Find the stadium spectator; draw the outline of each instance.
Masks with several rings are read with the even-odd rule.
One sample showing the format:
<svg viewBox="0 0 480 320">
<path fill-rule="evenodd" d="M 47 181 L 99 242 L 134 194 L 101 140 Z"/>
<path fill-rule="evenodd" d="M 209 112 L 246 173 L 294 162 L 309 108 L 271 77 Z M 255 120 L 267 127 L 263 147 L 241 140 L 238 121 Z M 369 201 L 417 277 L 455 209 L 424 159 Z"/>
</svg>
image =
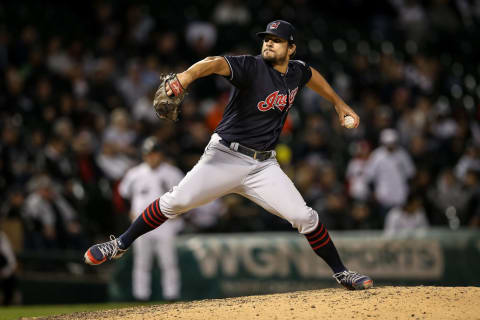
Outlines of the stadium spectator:
<svg viewBox="0 0 480 320">
<path fill-rule="evenodd" d="M 8 238 L 13 249 L 17 253 L 23 252 L 24 244 L 24 233 L 23 231 L 24 227 L 22 219 L 22 212 L 25 201 L 25 196 L 21 186 L 20 185 L 16 185 L 10 187 L 7 193 L 6 198 L 0 206 L 0 226 L 1 228 Z"/>
<path fill-rule="evenodd" d="M 203 21 L 195 21 L 187 24 L 185 36 L 187 44 L 192 51 L 193 55 L 192 59 L 195 60 L 194 56 L 195 57 L 201 57 L 208 56 L 208 54 L 212 49 L 215 45 L 217 40 L 217 31 L 216 26 L 211 23 Z"/>
<path fill-rule="evenodd" d="M 250 13 L 246 6 L 242 2 L 238 0 L 223 0 L 218 3 L 214 10 L 213 16 L 216 23 L 222 25 L 228 25 L 235 24 L 244 25 L 248 23 L 251 18 Z"/>
<path fill-rule="evenodd" d="M 455 167 L 455 174 L 459 179 L 463 180 L 466 174 L 469 170 L 473 170 L 480 173 L 480 148 L 473 145 L 469 145 L 462 156 L 459 160 Z"/>
<path fill-rule="evenodd" d="M 415 168 L 407 151 L 398 145 L 398 135 L 396 131 L 392 129 L 384 129 L 381 133 L 380 140 L 382 145 L 373 151 L 370 156 L 364 172 L 367 183 L 373 183 L 375 190 L 375 199 L 378 203 L 380 216 L 384 218 L 388 211 L 395 206 L 402 206 L 405 202 L 409 191 L 408 180 L 412 178 L 415 173 Z"/>
<path fill-rule="evenodd" d="M 84 241 L 82 233 L 82 227 L 79 222 L 77 214 L 74 209 L 56 189 L 49 176 L 45 175 L 37 175 L 30 181 L 29 186 L 32 191 L 27 197 L 22 212 L 22 217 L 25 227 L 25 245 L 27 249 L 44 249 L 48 248 L 65 249 L 81 249 L 84 245 Z"/>
<path fill-rule="evenodd" d="M 132 128 L 128 113 L 123 109 L 118 108 L 112 111 L 109 126 L 105 129 L 103 137 L 103 142 L 106 143 L 111 144 L 114 148 L 116 152 L 129 156 L 132 156 L 136 154 L 136 149 L 134 148 L 134 144 L 137 137 L 137 134 L 133 128 Z"/>
<path fill-rule="evenodd" d="M 318 212 L 320 219 L 329 229 L 336 230 L 342 230 L 346 229 L 349 223 L 348 219 L 349 219 L 347 202 L 343 185 L 339 180 L 333 166 L 326 165 L 320 169 L 319 181 L 321 190 L 321 192 L 314 203 L 313 208 Z"/>
<path fill-rule="evenodd" d="M 425 9 L 419 1 L 413 0 L 390 0 L 397 10 L 399 15 L 399 21 L 400 25 L 404 28 L 406 32 L 408 37 L 417 41 L 421 40 L 427 36 L 428 21 L 426 15 Z"/>
<path fill-rule="evenodd" d="M 460 225 L 459 213 L 466 209 L 468 200 L 467 196 L 464 192 L 462 184 L 454 174 L 452 168 L 447 168 L 440 173 L 436 182 L 436 186 L 430 190 L 428 195 L 433 205 L 432 224 L 437 225 L 448 225 L 452 228 L 458 228 Z"/>
<path fill-rule="evenodd" d="M 118 89 L 121 93 L 129 108 L 133 108 L 136 102 L 148 92 L 149 88 L 147 84 L 143 82 L 141 77 L 142 71 L 142 67 L 139 63 L 135 61 L 131 61 L 127 68 L 127 75 L 120 79 L 118 85 Z"/>
<path fill-rule="evenodd" d="M 350 218 L 348 221 L 348 225 L 349 229 L 360 230 L 370 230 L 379 229 L 381 226 L 381 222 L 376 216 L 371 207 L 367 202 L 362 202 L 358 201 L 353 203 L 350 212 Z"/>
<path fill-rule="evenodd" d="M 16 184 L 15 182 L 25 183 L 32 173 L 32 169 L 29 157 L 28 152 L 22 145 L 22 138 L 19 126 L 6 122 L 2 129 L 0 156 L 0 174 L 1 172 L 0 181 L 2 181 L 0 188 L 8 189 L 8 186 Z"/>
<path fill-rule="evenodd" d="M 384 229 L 385 235 L 389 236 L 397 234 L 405 234 L 417 229 L 424 229 L 428 228 L 429 224 L 420 198 L 414 194 L 410 194 L 406 200 L 405 204 L 400 207 L 395 207 L 390 210 L 386 216 Z"/>
<path fill-rule="evenodd" d="M 365 181 L 365 177 L 364 172 L 366 164 L 370 154 L 370 147 L 366 141 L 360 141 L 352 145 L 352 153 L 353 157 L 351 158 L 347 165 L 346 174 L 346 178 L 349 196 L 354 200 L 363 202 L 369 199 L 370 194 L 367 181 Z"/>
<path fill-rule="evenodd" d="M 63 140 L 60 136 L 55 135 L 50 137 L 43 151 L 43 155 L 44 167 L 54 179 L 60 182 L 64 182 L 74 177 L 75 173 L 76 167 L 71 158 L 68 149 L 70 146 L 71 141 L 67 141 Z"/>
</svg>

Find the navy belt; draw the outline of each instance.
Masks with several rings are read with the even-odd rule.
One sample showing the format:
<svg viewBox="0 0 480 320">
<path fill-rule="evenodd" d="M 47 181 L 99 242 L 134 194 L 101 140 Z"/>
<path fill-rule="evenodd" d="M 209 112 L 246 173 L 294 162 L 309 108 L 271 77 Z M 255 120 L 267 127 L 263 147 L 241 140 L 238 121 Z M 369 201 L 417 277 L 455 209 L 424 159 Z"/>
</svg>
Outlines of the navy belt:
<svg viewBox="0 0 480 320">
<path fill-rule="evenodd" d="M 256 160 L 263 161 L 267 160 L 268 159 L 272 156 L 273 152 L 274 151 L 258 151 L 244 146 L 236 142 L 229 143 L 223 139 L 222 138 L 219 142 L 225 146 L 233 150 L 248 156 Z"/>
</svg>

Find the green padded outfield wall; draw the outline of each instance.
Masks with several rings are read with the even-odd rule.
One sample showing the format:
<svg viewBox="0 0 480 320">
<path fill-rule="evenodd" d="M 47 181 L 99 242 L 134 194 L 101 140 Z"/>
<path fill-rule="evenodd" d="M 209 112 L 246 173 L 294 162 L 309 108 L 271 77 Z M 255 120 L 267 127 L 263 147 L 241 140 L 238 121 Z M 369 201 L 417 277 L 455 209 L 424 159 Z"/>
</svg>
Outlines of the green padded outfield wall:
<svg viewBox="0 0 480 320">
<path fill-rule="evenodd" d="M 182 300 L 248 295 L 299 290 L 337 286 L 327 265 L 313 253 L 304 237 L 294 232 L 288 233 L 211 234 L 207 235 L 186 235 L 179 237 L 177 242 L 182 279 Z M 428 230 L 406 235 L 386 238 L 381 232 L 330 232 L 345 263 L 350 269 L 370 275 L 374 280 L 376 285 L 430 285 L 463 286 L 480 285 L 480 232 L 472 230 L 451 231 L 447 230 Z M 127 256 L 115 262 L 115 270 L 108 288 L 110 300 L 116 301 L 131 300 L 131 275 L 132 259 L 130 251 Z M 162 300 L 159 269 L 153 270 L 153 300 Z"/>
</svg>

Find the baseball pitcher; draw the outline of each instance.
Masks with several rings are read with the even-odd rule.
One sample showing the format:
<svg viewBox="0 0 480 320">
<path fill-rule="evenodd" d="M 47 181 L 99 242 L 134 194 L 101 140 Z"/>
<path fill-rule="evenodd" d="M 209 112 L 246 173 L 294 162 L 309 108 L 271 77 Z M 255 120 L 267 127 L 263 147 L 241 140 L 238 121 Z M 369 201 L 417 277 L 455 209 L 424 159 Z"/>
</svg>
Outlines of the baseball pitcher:
<svg viewBox="0 0 480 320">
<path fill-rule="evenodd" d="M 345 127 L 345 116 L 353 117 L 355 128 L 359 123 L 359 117 L 333 90 L 320 73 L 303 61 L 291 59 L 296 51 L 294 27 L 286 21 L 276 20 L 267 25 L 266 31 L 256 34 L 264 40 L 260 55 L 226 56 L 208 57 L 196 63 L 180 74 L 165 76 L 153 102 L 159 117 L 176 120 L 178 113 L 178 105 L 190 84 L 200 78 L 215 74 L 227 78 L 234 87 L 222 119 L 211 138 L 200 160 L 177 186 L 151 203 L 131 225 L 128 230 L 117 238 L 112 236 L 110 241 L 94 245 L 85 252 L 85 262 L 94 265 L 102 264 L 105 260 L 120 258 L 136 238 L 158 227 L 167 221 L 191 209 L 230 193 L 239 194 L 257 203 L 269 212 L 289 221 L 293 227 L 305 236 L 313 250 L 329 265 L 337 282 L 351 290 L 367 289 L 373 286 L 372 278 L 346 269 L 327 230 L 316 212 L 308 206 L 292 182 L 279 166 L 274 151 L 289 110 L 293 105 L 297 94 L 305 85 L 332 103 L 338 115 L 341 125 Z"/>
</svg>

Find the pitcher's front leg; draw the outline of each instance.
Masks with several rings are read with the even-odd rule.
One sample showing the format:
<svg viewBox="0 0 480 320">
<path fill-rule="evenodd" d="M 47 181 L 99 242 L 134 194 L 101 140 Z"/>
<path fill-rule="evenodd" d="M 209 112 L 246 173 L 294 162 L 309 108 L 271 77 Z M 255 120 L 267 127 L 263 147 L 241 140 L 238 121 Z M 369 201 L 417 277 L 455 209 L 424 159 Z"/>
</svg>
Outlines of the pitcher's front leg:
<svg viewBox="0 0 480 320">
<path fill-rule="evenodd" d="M 91 246 L 84 254 L 85 263 L 98 266 L 107 260 L 120 258 L 134 241 L 140 236 L 157 228 L 169 219 L 196 207 L 229 193 L 239 186 L 251 168 L 251 164 L 240 158 L 236 157 L 231 153 L 212 147 L 207 149 L 200 160 L 176 187 L 151 203 L 119 238 L 111 236 L 111 240 Z"/>
</svg>

